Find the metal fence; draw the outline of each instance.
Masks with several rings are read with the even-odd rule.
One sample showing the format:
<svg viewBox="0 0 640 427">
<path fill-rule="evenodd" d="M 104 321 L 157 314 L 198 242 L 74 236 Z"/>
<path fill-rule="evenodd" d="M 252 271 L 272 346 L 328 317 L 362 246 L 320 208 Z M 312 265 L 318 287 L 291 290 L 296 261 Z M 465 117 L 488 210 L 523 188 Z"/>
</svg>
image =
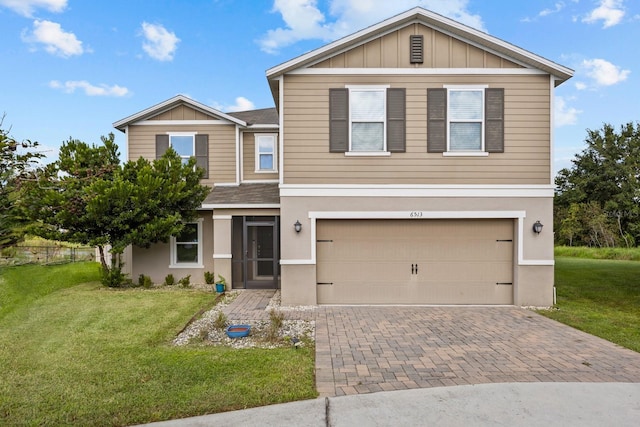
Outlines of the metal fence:
<svg viewBox="0 0 640 427">
<path fill-rule="evenodd" d="M 64 263 L 86 261 L 96 261 L 95 247 L 71 247 L 49 246 L 14 246 L 5 248 L 0 251 L 0 265 L 44 264 Z"/>
</svg>

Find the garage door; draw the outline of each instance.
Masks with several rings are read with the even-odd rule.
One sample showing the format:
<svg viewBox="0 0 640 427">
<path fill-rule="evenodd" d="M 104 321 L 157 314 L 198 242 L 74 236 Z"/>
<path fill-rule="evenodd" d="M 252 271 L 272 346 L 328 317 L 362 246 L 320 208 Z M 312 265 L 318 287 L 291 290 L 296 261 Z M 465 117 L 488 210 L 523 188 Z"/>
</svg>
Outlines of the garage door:
<svg viewBox="0 0 640 427">
<path fill-rule="evenodd" d="M 513 304 L 513 221 L 504 219 L 472 220 L 317 220 L 317 296 L 319 304 Z"/>
</svg>

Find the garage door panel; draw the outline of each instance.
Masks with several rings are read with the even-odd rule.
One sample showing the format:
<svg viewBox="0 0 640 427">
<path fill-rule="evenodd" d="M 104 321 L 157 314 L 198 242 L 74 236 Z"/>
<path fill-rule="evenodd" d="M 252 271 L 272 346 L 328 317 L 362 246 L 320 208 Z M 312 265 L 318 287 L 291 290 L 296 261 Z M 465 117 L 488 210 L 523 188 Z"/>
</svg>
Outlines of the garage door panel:
<svg viewBox="0 0 640 427">
<path fill-rule="evenodd" d="M 513 300 L 513 271 L 513 220 L 496 219 L 492 220 L 319 220 L 317 224 L 317 258 L 318 302 L 333 304 L 511 304 Z"/>
</svg>

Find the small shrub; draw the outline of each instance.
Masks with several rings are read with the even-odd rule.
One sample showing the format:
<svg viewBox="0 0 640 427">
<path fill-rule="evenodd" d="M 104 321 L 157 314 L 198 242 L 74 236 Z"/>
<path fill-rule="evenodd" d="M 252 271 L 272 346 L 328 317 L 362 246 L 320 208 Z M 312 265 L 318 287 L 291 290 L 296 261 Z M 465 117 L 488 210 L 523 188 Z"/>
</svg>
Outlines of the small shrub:
<svg viewBox="0 0 640 427">
<path fill-rule="evenodd" d="M 191 275 L 187 275 L 179 280 L 178 283 L 180 285 L 184 288 L 189 288 L 190 286 L 190 279 Z"/>
<path fill-rule="evenodd" d="M 174 277 L 173 274 L 169 274 L 165 277 L 164 281 L 164 285 L 167 286 L 171 286 L 175 285 L 176 282 Z"/>
<path fill-rule="evenodd" d="M 284 321 L 284 313 L 276 310 L 272 308 L 269 312 L 270 323 L 267 329 L 266 334 L 266 339 L 272 342 L 277 341 L 279 337 L 279 333 Z"/>
<path fill-rule="evenodd" d="M 122 266 L 115 266 L 108 269 L 102 269 L 101 274 L 101 283 L 106 286 L 116 288 L 121 287 L 132 286 L 132 281 L 126 277 L 126 274 L 122 272 Z"/>
<path fill-rule="evenodd" d="M 214 327 L 217 329 L 222 330 L 226 328 L 227 326 L 228 320 L 226 315 L 221 311 L 219 311 L 215 319 L 214 320 Z"/>
<path fill-rule="evenodd" d="M 150 276 L 144 275 L 145 274 L 140 274 L 138 280 L 138 285 L 147 289 L 153 287 L 153 282 Z"/>
<path fill-rule="evenodd" d="M 205 283 L 208 284 L 214 284 L 215 282 L 215 273 L 207 271 L 204 272 Z"/>
</svg>

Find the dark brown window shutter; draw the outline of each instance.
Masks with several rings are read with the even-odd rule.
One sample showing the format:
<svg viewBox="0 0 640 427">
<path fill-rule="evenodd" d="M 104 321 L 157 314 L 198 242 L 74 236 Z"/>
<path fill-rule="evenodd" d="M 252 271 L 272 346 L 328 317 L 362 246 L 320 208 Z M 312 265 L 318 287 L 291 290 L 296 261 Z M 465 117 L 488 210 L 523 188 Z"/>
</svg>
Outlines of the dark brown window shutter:
<svg viewBox="0 0 640 427">
<path fill-rule="evenodd" d="M 209 158 L 208 154 L 209 150 L 208 143 L 208 134 L 196 134 L 195 139 L 195 154 L 197 165 L 205 170 L 205 174 L 203 178 L 209 178 Z"/>
<path fill-rule="evenodd" d="M 403 88 L 389 88 L 387 91 L 387 150 L 390 152 L 406 152 L 406 90 Z"/>
<path fill-rule="evenodd" d="M 156 140 L 156 159 L 160 158 L 167 150 L 169 147 L 169 135 L 165 134 L 159 134 L 155 136 Z"/>
<path fill-rule="evenodd" d="M 487 88 L 485 91 L 485 151 L 491 153 L 500 153 L 504 152 L 504 88 Z"/>
<path fill-rule="evenodd" d="M 447 90 L 443 88 L 441 89 L 432 88 L 427 90 L 427 152 L 436 153 L 446 152 L 446 128 L 447 96 Z"/>
<path fill-rule="evenodd" d="M 410 63 L 414 64 L 416 63 L 420 64 L 424 62 L 424 40 L 423 35 L 410 35 Z"/>
<path fill-rule="evenodd" d="M 329 99 L 330 137 L 330 152 L 344 152 L 348 151 L 349 139 L 349 100 L 348 89 L 329 89 Z"/>
</svg>

